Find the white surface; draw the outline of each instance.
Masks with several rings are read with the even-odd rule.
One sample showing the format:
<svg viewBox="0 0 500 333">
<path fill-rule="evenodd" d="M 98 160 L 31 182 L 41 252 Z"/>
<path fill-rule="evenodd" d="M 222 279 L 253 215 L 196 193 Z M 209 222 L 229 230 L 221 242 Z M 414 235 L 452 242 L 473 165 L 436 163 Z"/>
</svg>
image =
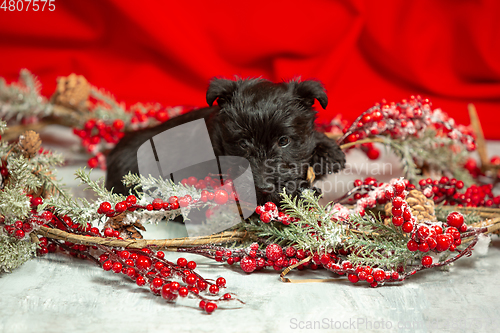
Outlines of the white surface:
<svg viewBox="0 0 500 333">
<path fill-rule="evenodd" d="M 492 243 L 486 256 L 461 259 L 448 271 L 437 270 L 420 273 L 402 284 L 371 288 L 363 284 L 355 286 L 345 280 L 327 283 L 289 284 L 280 282 L 278 272 L 267 270 L 251 274 L 243 273 L 239 268 L 227 266 L 199 256 L 185 255 L 197 262 L 199 273 L 206 278 L 226 277 L 227 291 L 236 293 L 247 304 L 231 303 L 234 308 L 220 308 L 210 316 L 197 309 L 197 300 L 181 300 L 175 304 L 166 303 L 161 297 L 155 296 L 145 287 L 139 287 L 124 275 L 104 271 L 91 262 L 73 258 L 60 252 L 32 260 L 10 274 L 0 274 L 0 332 L 224 332 L 310 332 L 315 330 L 305 328 L 308 322 L 320 321 L 320 332 L 338 331 L 334 325 L 344 324 L 342 331 L 377 332 L 497 332 L 499 325 L 500 242 L 497 238 Z M 77 166 L 71 165 L 60 169 L 59 173 L 70 187 L 77 185 L 72 174 Z M 326 270 L 313 272 L 291 272 L 291 278 L 318 277 L 330 277 Z M 165 236 L 164 225 L 149 227 L 146 238 L 161 238 Z M 375 330 L 376 326 L 359 325 L 358 320 L 380 325 L 383 320 L 385 329 Z M 364 163 L 366 158 L 360 155 L 347 157 L 349 162 Z M 74 163 L 81 164 L 86 160 L 76 154 L 67 154 Z M 73 145 L 69 134 L 64 146 L 56 146 L 67 152 Z M 169 252 L 168 258 L 174 260 L 181 255 Z M 76 195 L 82 195 L 81 189 L 75 189 Z M 94 175 L 98 179 L 102 172 Z"/>
</svg>

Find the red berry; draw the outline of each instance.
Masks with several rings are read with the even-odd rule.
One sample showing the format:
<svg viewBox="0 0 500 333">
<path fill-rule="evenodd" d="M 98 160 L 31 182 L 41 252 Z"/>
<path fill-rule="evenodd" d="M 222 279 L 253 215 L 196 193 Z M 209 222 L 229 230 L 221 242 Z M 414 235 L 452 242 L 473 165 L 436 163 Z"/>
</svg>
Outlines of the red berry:
<svg viewBox="0 0 500 333">
<path fill-rule="evenodd" d="M 182 287 L 180 288 L 179 288 L 178 292 L 179 296 L 184 297 L 186 297 L 188 294 L 188 289 L 186 287 Z"/>
<path fill-rule="evenodd" d="M 197 281 L 198 278 L 197 277 L 195 274 L 189 274 L 185 279 L 186 284 L 190 285 L 191 286 L 195 285 Z"/>
<path fill-rule="evenodd" d="M 256 268 L 256 263 L 255 259 L 247 256 L 243 257 L 240 262 L 240 268 L 241 266 L 242 270 L 248 273 L 249 273 L 253 272 Z"/>
<path fill-rule="evenodd" d="M 420 239 L 424 239 L 428 237 L 430 233 L 429 227 L 422 225 L 417 229 L 417 233 Z"/>
<path fill-rule="evenodd" d="M 23 239 L 25 236 L 25 232 L 21 229 L 19 229 L 15 231 L 14 236 L 17 239 Z"/>
<path fill-rule="evenodd" d="M 162 251 L 158 251 L 157 250 L 156 255 L 159 259 L 163 259 L 165 256 L 164 252 Z"/>
<path fill-rule="evenodd" d="M 413 252 L 418 250 L 418 243 L 416 241 L 412 240 L 410 240 L 409 242 L 408 240 L 407 246 L 408 250 L 412 251 Z"/>
<path fill-rule="evenodd" d="M 437 243 L 437 240 L 436 242 L 435 238 L 430 237 L 426 239 L 426 241 L 430 249 L 432 250 L 436 247 Z"/>
<path fill-rule="evenodd" d="M 421 252 L 428 252 L 429 250 L 429 246 L 427 242 L 423 242 L 418 245 L 418 250 Z"/>
<path fill-rule="evenodd" d="M 178 201 L 178 205 L 183 208 L 189 206 L 190 201 L 189 200 L 189 199 L 185 197 L 181 197 Z"/>
<path fill-rule="evenodd" d="M 207 313 L 211 313 L 217 309 L 217 305 L 216 304 L 212 302 L 207 302 L 205 306 L 205 310 Z"/>
<path fill-rule="evenodd" d="M 395 226 L 399 226 L 403 225 L 404 221 L 404 218 L 400 216 L 395 216 L 393 217 L 392 218 L 392 222 Z"/>
<path fill-rule="evenodd" d="M 163 284 L 163 280 L 159 278 L 154 278 L 151 283 L 152 286 L 157 289 L 161 287 Z"/>
<path fill-rule="evenodd" d="M 264 206 L 265 210 L 268 211 L 273 211 L 277 209 L 276 203 L 275 205 L 273 202 L 267 202 Z"/>
<path fill-rule="evenodd" d="M 343 261 L 345 262 L 342 262 L 342 269 L 346 270 L 348 269 L 352 269 L 352 267 L 353 267 L 351 262 L 347 261 Z"/>
<path fill-rule="evenodd" d="M 136 267 L 142 270 L 148 270 L 151 268 L 152 264 L 152 261 L 147 257 L 142 255 L 138 257 L 136 261 Z"/>
<path fill-rule="evenodd" d="M 406 187 L 403 182 L 399 182 L 399 181 L 393 185 L 394 189 L 396 193 L 396 195 L 400 195 L 404 191 Z"/>
<path fill-rule="evenodd" d="M 110 260 L 108 260 L 104 262 L 102 266 L 105 271 L 107 271 L 111 270 L 113 266 L 113 262 Z"/>
<path fill-rule="evenodd" d="M 371 160 L 375 160 L 379 158 L 380 154 L 380 151 L 378 149 L 374 148 L 373 149 L 369 149 L 367 153 L 367 157 Z"/>
<path fill-rule="evenodd" d="M 265 211 L 263 206 L 257 206 L 255 210 L 256 213 L 260 215 Z"/>
<path fill-rule="evenodd" d="M 121 259 L 125 259 L 124 260 L 129 258 L 130 256 L 130 252 L 125 250 L 124 251 L 120 251 L 118 254 Z"/>
<path fill-rule="evenodd" d="M 155 210 L 159 210 L 163 208 L 163 200 L 159 198 L 155 198 L 152 203 L 154 211 Z"/>
<path fill-rule="evenodd" d="M 279 258 L 283 255 L 283 251 L 281 247 L 277 244 L 269 244 L 266 248 L 266 257 L 270 260 L 276 261 Z"/>
<path fill-rule="evenodd" d="M 401 216 L 402 214 L 403 213 L 401 208 L 399 208 L 393 207 L 392 210 L 392 215 L 395 216 Z"/>
<path fill-rule="evenodd" d="M 223 295 L 223 298 L 226 300 L 230 300 L 232 298 L 231 294 L 227 293 Z"/>
<path fill-rule="evenodd" d="M 433 225 L 431 228 L 434 230 L 437 235 L 442 234 L 443 232 L 443 230 L 441 226 L 437 225 Z"/>
<path fill-rule="evenodd" d="M 190 186 L 192 186 L 197 185 L 195 184 L 199 181 L 198 180 L 196 177 L 192 176 L 188 178 L 186 184 Z"/>
<path fill-rule="evenodd" d="M 178 258 L 177 261 L 177 265 L 181 267 L 186 267 L 188 262 L 187 261 L 186 259 L 181 257 L 182 258 Z"/>
<path fill-rule="evenodd" d="M 378 270 L 373 273 L 373 279 L 374 277 L 375 281 L 380 282 L 384 280 L 386 276 L 385 272 L 382 270 Z"/>
<path fill-rule="evenodd" d="M 267 212 L 265 212 L 260 215 L 260 217 L 261 221 L 265 223 L 269 223 L 271 220 L 271 215 Z"/>
<path fill-rule="evenodd" d="M 414 226 L 412 222 L 405 222 L 402 226 L 402 231 L 408 233 L 410 233 L 413 229 Z"/>
<path fill-rule="evenodd" d="M 217 285 L 213 284 L 214 285 L 210 285 L 209 290 L 210 293 L 215 295 L 219 293 L 219 287 Z"/>
<path fill-rule="evenodd" d="M 228 196 L 227 192 L 224 190 L 217 190 L 216 192 L 215 190 L 215 195 L 214 199 L 215 203 L 219 204 L 220 205 L 225 204 L 228 200 L 229 197 Z"/>
<path fill-rule="evenodd" d="M 187 264 L 187 268 L 193 270 L 195 269 L 197 265 L 196 262 L 193 261 L 189 261 Z"/>
<path fill-rule="evenodd" d="M 120 119 L 116 119 L 115 121 L 114 119 L 113 126 L 114 128 L 119 131 L 124 128 L 124 121 Z"/>
<path fill-rule="evenodd" d="M 397 197 L 392 201 L 393 207 L 400 208 L 401 208 L 404 202 L 404 201 L 401 197 Z"/>
<path fill-rule="evenodd" d="M 287 256 L 287 257 L 291 257 L 295 256 L 296 252 L 296 250 L 293 246 L 289 246 L 291 247 L 286 248 L 285 252 Z"/>
<path fill-rule="evenodd" d="M 225 278 L 221 277 L 219 277 L 216 281 L 217 286 L 221 288 L 224 287 L 225 287 L 226 283 L 226 282 Z"/>
<path fill-rule="evenodd" d="M 412 214 L 410 209 L 405 209 L 403 213 L 403 219 L 406 221 L 410 221 L 412 217 Z"/>
<path fill-rule="evenodd" d="M 88 165 L 91 169 L 96 168 L 98 165 L 99 164 L 98 159 L 97 157 L 93 157 L 91 158 L 87 161 Z"/>
<path fill-rule="evenodd" d="M 115 211 L 119 213 L 124 212 L 127 208 L 127 206 L 125 202 L 118 202 L 115 206 Z"/>
<path fill-rule="evenodd" d="M 464 222 L 464 218 L 462 214 L 458 212 L 451 212 L 447 217 L 447 224 L 453 227 L 460 228 Z"/>
<path fill-rule="evenodd" d="M 113 272 L 118 273 L 119 273 L 122 271 L 122 267 L 123 268 L 121 263 L 118 262 L 114 262 L 112 268 Z"/>
<path fill-rule="evenodd" d="M 201 280 L 198 280 L 197 283 L 198 288 L 202 291 L 206 289 L 208 286 L 208 285 L 205 281 Z"/>
<path fill-rule="evenodd" d="M 51 221 L 53 217 L 53 215 L 51 211 L 44 211 L 43 213 L 42 211 L 41 217 L 46 221 Z"/>
<path fill-rule="evenodd" d="M 138 275 L 136 279 L 136 284 L 139 286 L 144 286 L 146 282 L 143 276 L 139 275 Z"/>
<path fill-rule="evenodd" d="M 42 204 L 43 203 L 43 199 L 40 197 L 34 197 L 36 198 L 32 198 L 31 203 L 31 204 L 33 207 L 37 207 L 37 206 Z"/>
<path fill-rule="evenodd" d="M 350 282 L 355 283 L 357 283 L 359 281 L 359 277 L 357 275 L 353 274 L 348 274 L 348 278 Z"/>
<path fill-rule="evenodd" d="M 422 265 L 426 267 L 430 267 L 431 266 L 433 262 L 432 257 L 428 256 L 424 256 L 422 259 Z"/>
<path fill-rule="evenodd" d="M 437 244 L 435 249 L 439 252 L 446 251 L 452 245 L 453 241 L 453 240 L 452 236 L 448 235 L 445 235 L 441 234 L 436 237 L 436 240 Z"/>
</svg>

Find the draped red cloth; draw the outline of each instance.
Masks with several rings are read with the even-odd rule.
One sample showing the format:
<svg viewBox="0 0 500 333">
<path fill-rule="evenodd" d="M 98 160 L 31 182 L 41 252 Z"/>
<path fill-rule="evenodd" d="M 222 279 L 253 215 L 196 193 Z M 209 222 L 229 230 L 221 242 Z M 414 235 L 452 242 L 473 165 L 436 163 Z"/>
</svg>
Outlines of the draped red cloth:
<svg viewBox="0 0 500 333">
<path fill-rule="evenodd" d="M 500 140 L 500 131 L 496 129 L 500 107 L 500 2 L 493 0 L 434 1 L 430 0 L 376 1 L 351 0 L 337 1 L 316 0 L 260 1 L 191 1 L 55 0 L 56 11 L 0 11 L 0 75 L 9 80 L 16 79 L 20 68 L 28 68 L 39 77 L 44 86 L 43 93 L 49 97 L 55 89 L 56 77 L 75 73 L 84 75 L 91 83 L 112 92 L 120 100 L 130 104 L 137 102 L 159 102 L 165 105 L 205 106 L 205 89 L 211 77 L 260 76 L 276 81 L 298 77 L 319 79 L 326 85 L 330 101 L 328 108 L 320 113 L 321 119 L 326 120 L 339 113 L 351 119 L 383 98 L 393 102 L 417 93 L 430 99 L 435 107 L 440 107 L 461 123 L 468 124 L 467 103 L 475 103 L 487 138 Z"/>
</svg>

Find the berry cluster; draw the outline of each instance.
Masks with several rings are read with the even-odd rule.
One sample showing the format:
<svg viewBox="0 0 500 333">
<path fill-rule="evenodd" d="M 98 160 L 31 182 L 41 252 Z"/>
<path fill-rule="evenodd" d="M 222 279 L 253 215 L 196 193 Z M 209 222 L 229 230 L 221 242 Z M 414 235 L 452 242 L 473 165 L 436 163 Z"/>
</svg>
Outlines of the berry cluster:
<svg viewBox="0 0 500 333">
<path fill-rule="evenodd" d="M 364 216 L 366 209 L 374 208 L 378 205 L 383 205 L 392 200 L 392 197 L 386 192 L 393 193 L 393 185 L 398 184 L 402 182 L 406 189 L 411 190 L 415 188 L 415 186 L 409 183 L 407 179 L 403 180 L 394 179 L 387 183 L 378 183 L 376 178 L 369 177 L 364 180 L 356 179 L 354 182 L 354 188 L 352 189 L 343 196 L 336 200 L 340 205 L 341 203 L 355 205 L 355 207 L 350 211 Z M 336 205 L 334 208 L 341 210 L 342 206 Z M 381 217 L 385 219 L 385 216 Z"/>
<path fill-rule="evenodd" d="M 264 205 L 256 207 L 255 212 L 260 215 L 260 220 L 265 223 L 269 223 L 272 221 L 278 221 L 284 224 L 284 225 L 288 225 L 292 222 L 296 222 L 296 219 L 283 212 L 279 211 L 276 205 L 272 202 L 268 202 Z"/>
<path fill-rule="evenodd" d="M 205 203 L 211 201 L 218 205 L 226 204 L 230 200 L 235 198 L 234 192 L 228 193 L 223 189 L 219 189 L 212 192 L 205 190 L 201 191 L 200 199 L 194 199 L 191 195 L 187 194 L 181 197 L 173 196 L 169 197 L 166 201 L 160 198 L 155 198 L 151 203 L 144 205 L 137 204 L 137 199 L 134 195 L 130 195 L 123 201 L 117 202 L 113 208 L 111 203 L 106 201 L 101 203 L 97 211 L 99 214 L 103 214 L 109 217 L 114 217 L 126 211 L 134 211 L 139 209 L 151 211 L 169 211 L 194 205 L 200 202 Z"/>
<path fill-rule="evenodd" d="M 471 158 L 468 158 L 464 165 L 464 167 L 476 180 L 478 176 L 483 176 L 485 175 L 483 171 L 477 163 L 477 162 L 474 158 L 470 157 Z M 496 167 L 500 166 L 500 156 L 493 156 L 490 160 L 491 165 Z M 496 179 L 500 178 L 500 170 L 497 169 L 497 173 L 493 175 L 493 178 Z"/>
<path fill-rule="evenodd" d="M 365 281 L 369 283 L 371 287 L 378 287 L 386 282 L 390 282 L 401 281 L 402 277 L 398 271 L 386 271 L 380 268 L 374 268 L 370 266 L 364 266 L 360 265 L 354 268 L 351 262 L 347 260 L 345 260 L 340 263 L 335 264 L 330 263 L 324 266 L 329 270 L 340 275 L 344 275 L 347 274 L 348 280 L 353 283 L 356 283 L 360 281 Z M 402 272 L 402 269 L 398 269 Z"/>
<path fill-rule="evenodd" d="M 205 246 L 185 250 L 185 252 L 189 252 L 201 254 L 213 258 L 219 262 L 225 261 L 230 265 L 238 263 L 243 271 L 249 273 L 263 269 L 267 267 L 271 267 L 275 270 L 280 270 L 296 264 L 311 255 L 311 252 L 300 249 L 297 250 L 294 246 L 284 248 L 275 243 L 267 245 L 265 249 L 259 250 L 259 243 L 252 243 L 248 248 L 234 249 L 230 249 L 221 247 Z M 317 269 L 321 267 L 321 263 L 312 263 L 306 262 L 298 266 L 298 270 L 306 268 Z"/>
<path fill-rule="evenodd" d="M 461 181 L 453 178 L 441 177 L 439 180 L 423 179 L 419 181 L 419 185 L 424 194 L 429 198 L 432 197 L 436 203 L 443 203 L 447 205 L 462 207 L 499 207 L 500 203 L 500 196 L 494 196 L 492 184 L 479 185 L 473 185 L 465 190 L 465 193 L 458 192 L 464 188 L 464 183 Z"/>
<path fill-rule="evenodd" d="M 419 96 L 411 96 L 409 100 L 403 100 L 399 103 L 387 103 L 385 100 L 377 104 L 360 115 L 349 128 L 343 128 L 344 134 L 339 141 L 340 143 L 349 142 L 355 142 L 369 136 L 380 135 L 387 135 L 394 139 L 403 139 L 409 136 L 417 136 L 427 128 L 431 128 L 437 131 L 439 136 L 445 136 L 453 140 L 458 140 L 469 151 L 475 150 L 476 146 L 470 130 L 464 126 L 455 124 L 454 120 L 444 113 L 439 109 L 431 109 L 431 102 L 427 99 L 423 99 Z M 365 147 L 369 153 L 372 148 Z M 378 154 L 372 152 L 373 157 Z"/>
<path fill-rule="evenodd" d="M 30 202 L 31 208 L 31 216 L 23 221 L 18 220 L 13 223 L 9 224 L 5 224 L 5 217 L 2 216 L 0 220 L 0 224 L 4 224 L 3 229 L 7 234 L 14 237 L 19 240 L 25 239 L 31 232 L 43 225 L 52 219 L 52 213 L 49 211 L 44 211 L 38 215 L 36 212 L 37 207 L 43 203 L 43 199 L 40 197 L 33 197 L 33 195 L 27 195 Z"/>
<path fill-rule="evenodd" d="M 194 271 L 197 265 L 194 261 L 188 261 L 184 258 L 179 258 L 176 263 L 166 260 L 164 252 L 160 251 L 155 252 L 148 248 L 138 249 L 119 249 L 101 245 L 88 246 L 81 244 L 75 244 L 68 241 L 64 241 L 42 237 L 40 240 L 38 253 L 42 255 L 59 250 L 83 259 L 89 258 L 99 264 L 104 270 L 126 275 L 140 286 L 147 285 L 155 295 L 160 295 L 168 301 L 173 302 L 179 297 L 184 298 L 188 297 L 201 299 L 200 306 L 209 314 L 216 309 L 219 302 L 235 299 L 231 293 L 226 293 L 216 299 L 210 299 L 206 296 L 216 296 L 220 293 L 220 289 L 225 288 L 226 284 L 225 278 L 220 277 L 213 283 L 202 277 Z M 96 237 L 112 237 L 120 239 L 118 231 L 106 227 L 102 233 L 95 227 L 88 225 L 83 228 L 78 224 L 72 222 L 68 216 L 59 217 L 45 210 L 42 214 L 43 219 L 39 219 L 44 226 L 55 228 L 81 235 Z M 201 292 L 206 293 L 204 297 Z"/>
<path fill-rule="evenodd" d="M 444 230 L 440 224 L 427 225 L 422 223 L 418 225 L 412 233 L 411 238 L 408 242 L 407 246 L 410 251 L 415 251 L 426 252 L 433 251 L 437 252 L 450 251 L 455 251 L 457 246 L 461 245 L 462 242 L 460 234 L 467 231 L 467 226 L 464 222 L 463 215 L 457 212 L 453 212 L 448 215 L 447 220 L 448 227 Z"/>
<path fill-rule="evenodd" d="M 102 264 L 104 270 L 123 274 L 135 281 L 138 286 L 142 286 L 147 285 L 155 295 L 160 295 L 166 300 L 171 302 L 175 301 L 178 297 L 187 297 L 190 295 L 194 297 L 201 298 L 200 306 L 208 313 L 213 312 L 217 307 L 217 302 L 224 300 L 232 300 L 232 295 L 228 292 L 218 299 L 214 300 L 210 300 L 204 297 L 200 296 L 200 292 L 207 292 L 208 295 L 215 296 L 219 294 L 221 288 L 225 288 L 226 284 L 225 278 L 219 277 L 214 284 L 202 277 L 194 271 L 197 265 L 194 261 L 188 261 L 184 258 L 178 258 L 176 264 L 164 259 L 164 253 L 161 251 L 154 252 L 149 249 L 145 248 L 141 250 L 114 250 L 100 255 L 99 260 Z"/>
<path fill-rule="evenodd" d="M 430 252 L 428 251 L 442 252 L 447 250 L 454 251 L 461 243 L 461 236 L 460 232 L 467 232 L 467 226 L 464 222 L 464 218 L 462 214 L 457 212 L 450 213 L 447 218 L 448 227 L 443 234 L 442 224 L 438 222 L 432 222 L 418 223 L 411 211 L 407 202 L 405 201 L 407 193 L 404 183 L 394 184 L 393 191 L 387 190 L 385 195 L 392 200 L 392 222 L 396 227 L 401 227 L 402 231 L 411 235 L 411 239 L 408 241 L 407 246 L 410 251 Z"/>
<path fill-rule="evenodd" d="M 81 142 L 86 151 L 94 156 L 88 160 L 88 165 L 92 168 L 99 167 L 105 170 L 105 157 L 103 153 L 105 150 L 113 148 L 124 135 L 125 131 L 136 130 L 158 124 L 170 120 L 171 114 L 183 114 L 192 108 L 186 108 L 178 107 L 174 109 L 165 108 L 158 105 L 149 105 L 147 106 L 141 106 L 133 107 L 118 118 L 114 114 L 106 115 L 106 119 L 92 118 L 86 121 L 82 128 L 74 128 L 73 131 L 82 141 Z M 104 110 L 101 106 L 100 110 L 101 114 Z M 90 109 L 96 109 L 95 105 Z"/>
</svg>

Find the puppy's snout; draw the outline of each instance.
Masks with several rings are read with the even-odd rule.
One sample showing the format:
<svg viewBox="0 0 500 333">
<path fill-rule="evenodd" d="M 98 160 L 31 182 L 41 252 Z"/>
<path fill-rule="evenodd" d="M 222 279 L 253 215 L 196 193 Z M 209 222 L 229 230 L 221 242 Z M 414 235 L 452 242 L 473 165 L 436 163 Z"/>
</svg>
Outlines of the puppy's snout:
<svg viewBox="0 0 500 333">
<path fill-rule="evenodd" d="M 270 193 L 274 191 L 275 189 L 273 184 L 270 179 L 266 178 L 268 177 L 263 177 L 257 176 L 255 180 L 255 185 L 257 190 L 264 193 Z"/>
</svg>

